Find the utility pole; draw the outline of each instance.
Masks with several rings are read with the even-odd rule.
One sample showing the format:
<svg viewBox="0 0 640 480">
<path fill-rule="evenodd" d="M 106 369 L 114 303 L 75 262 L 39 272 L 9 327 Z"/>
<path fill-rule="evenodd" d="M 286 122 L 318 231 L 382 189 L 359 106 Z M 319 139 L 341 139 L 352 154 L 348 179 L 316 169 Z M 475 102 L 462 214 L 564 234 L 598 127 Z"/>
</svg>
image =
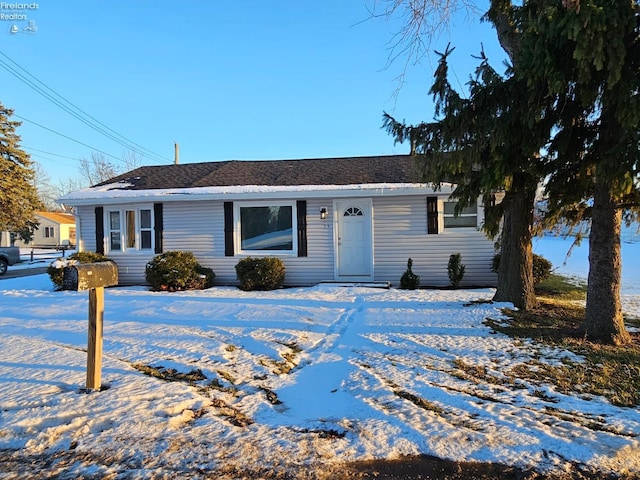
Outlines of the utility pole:
<svg viewBox="0 0 640 480">
<path fill-rule="evenodd" d="M 174 142 L 174 164 L 178 165 L 179 163 L 179 147 L 178 143 Z"/>
</svg>

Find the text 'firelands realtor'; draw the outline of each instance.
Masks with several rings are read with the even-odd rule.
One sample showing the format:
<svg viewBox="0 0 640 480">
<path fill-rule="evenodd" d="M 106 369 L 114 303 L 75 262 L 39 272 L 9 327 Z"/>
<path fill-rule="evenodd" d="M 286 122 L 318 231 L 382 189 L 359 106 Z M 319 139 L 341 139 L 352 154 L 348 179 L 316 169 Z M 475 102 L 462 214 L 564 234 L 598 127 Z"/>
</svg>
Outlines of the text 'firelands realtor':
<svg viewBox="0 0 640 480">
<path fill-rule="evenodd" d="M 28 19 L 26 12 L 27 11 L 39 10 L 39 3 L 16 3 L 0 2 L 0 21 L 4 20 L 7 21 L 23 21 Z"/>
</svg>

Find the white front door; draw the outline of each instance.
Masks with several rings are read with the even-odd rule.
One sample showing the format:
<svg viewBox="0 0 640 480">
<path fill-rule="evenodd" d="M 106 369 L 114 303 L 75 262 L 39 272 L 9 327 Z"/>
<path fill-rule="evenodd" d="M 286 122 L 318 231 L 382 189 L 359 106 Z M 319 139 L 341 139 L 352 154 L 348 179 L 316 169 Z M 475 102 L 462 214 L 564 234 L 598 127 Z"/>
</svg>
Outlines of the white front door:
<svg viewBox="0 0 640 480">
<path fill-rule="evenodd" d="M 357 281 L 373 280 L 373 263 L 372 220 L 372 203 L 370 199 L 358 199 L 356 200 L 344 200 L 336 201 L 335 207 L 336 219 L 336 262 L 337 270 L 336 275 L 338 280 Z"/>
</svg>

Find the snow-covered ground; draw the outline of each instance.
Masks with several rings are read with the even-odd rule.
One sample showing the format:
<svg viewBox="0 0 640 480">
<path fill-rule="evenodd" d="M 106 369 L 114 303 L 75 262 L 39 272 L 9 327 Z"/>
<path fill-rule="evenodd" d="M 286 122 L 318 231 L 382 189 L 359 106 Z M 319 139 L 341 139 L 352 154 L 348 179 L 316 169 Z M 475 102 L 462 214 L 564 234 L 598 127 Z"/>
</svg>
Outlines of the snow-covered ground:
<svg viewBox="0 0 640 480">
<path fill-rule="evenodd" d="M 602 398 L 568 396 L 557 392 L 549 385 L 509 381 L 506 373 L 516 365 L 535 359 L 553 362 L 575 357 L 570 353 L 497 334 L 482 323 L 488 317 L 498 319 L 505 304 L 475 303 L 492 298 L 492 289 L 411 291 L 325 286 L 250 293 L 229 287 L 182 293 L 154 293 L 142 287 L 109 288 L 105 294 L 103 385 L 110 387 L 100 392 L 80 393 L 86 381 L 87 292 L 54 292 L 46 274 L 0 281 L 0 459 L 22 459 L 9 473 L 0 468 L 0 479 L 32 475 L 46 463 L 41 475 L 153 478 L 197 477 L 211 471 L 232 472 L 261 465 L 267 471 L 312 464 L 335 465 L 348 461 L 425 453 L 454 460 L 490 461 L 525 467 L 564 468 L 573 462 L 605 470 L 640 473 L 640 410 L 615 407 Z M 535 250 L 553 261 L 560 273 L 586 277 L 586 242 L 562 265 L 569 242 L 554 238 L 536 240 Z M 625 242 L 623 282 L 625 312 L 638 316 L 638 245 Z M 202 371 L 202 380 L 168 382 L 142 374 L 134 365 L 179 373 Z M 499 382 L 488 383 L 464 373 L 464 366 L 479 366 Z"/>
<path fill-rule="evenodd" d="M 33 249 L 21 247 L 20 250 L 21 253 L 20 258 L 20 262 L 12 266 L 8 267 L 9 271 L 20 270 L 24 270 L 43 267 L 47 267 L 53 260 L 63 257 L 67 257 L 77 251 L 75 250 L 58 251 L 52 248 L 48 249 Z"/>
</svg>

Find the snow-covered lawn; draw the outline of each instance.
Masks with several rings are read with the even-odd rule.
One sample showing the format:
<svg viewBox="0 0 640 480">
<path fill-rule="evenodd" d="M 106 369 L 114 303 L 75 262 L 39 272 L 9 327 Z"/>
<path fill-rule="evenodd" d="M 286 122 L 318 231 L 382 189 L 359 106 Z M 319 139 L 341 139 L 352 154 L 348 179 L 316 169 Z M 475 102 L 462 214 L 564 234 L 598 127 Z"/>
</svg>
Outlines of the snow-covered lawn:
<svg viewBox="0 0 640 480">
<path fill-rule="evenodd" d="M 619 473 L 640 472 L 640 410 L 615 407 L 602 398 L 562 395 L 548 385 L 509 380 L 506 371 L 534 359 L 555 363 L 574 354 L 497 334 L 482 323 L 488 317 L 499 320 L 504 304 L 485 303 L 494 295 L 491 289 L 409 291 L 327 286 L 249 293 L 230 287 L 217 287 L 203 292 L 151 293 L 143 287 L 109 288 L 105 294 L 103 385 L 110 387 L 100 392 L 79 393 L 86 379 L 87 292 L 54 292 L 46 275 L 0 280 L 0 458 L 24 460 L 8 474 L 34 474 L 43 455 L 50 459 L 43 475 L 156 477 L 197 476 L 203 472 L 241 470 L 258 465 L 277 471 L 310 464 L 330 465 L 353 460 L 396 457 L 423 453 L 456 460 L 490 461 L 525 467 L 562 468 L 573 462 Z M 505 381 L 488 383 L 465 373 L 465 366 L 476 366 Z M 625 309 L 637 316 L 636 292 L 626 290 Z M 170 382 L 142 373 L 145 368 L 175 379 Z M 192 372 L 196 381 L 178 377 Z M 544 252 L 547 257 L 560 248 L 556 246 Z"/>
</svg>

